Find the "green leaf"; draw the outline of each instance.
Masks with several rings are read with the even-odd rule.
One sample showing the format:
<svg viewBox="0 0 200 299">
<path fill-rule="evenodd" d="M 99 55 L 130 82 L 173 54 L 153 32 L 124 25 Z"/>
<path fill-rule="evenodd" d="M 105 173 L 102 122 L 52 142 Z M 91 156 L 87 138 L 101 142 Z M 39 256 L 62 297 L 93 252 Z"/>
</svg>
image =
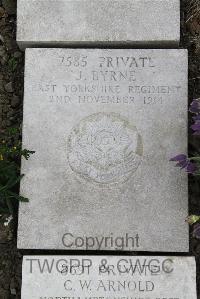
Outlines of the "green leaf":
<svg viewBox="0 0 200 299">
<path fill-rule="evenodd" d="M 5 195 L 6 199 L 6 201 L 9 211 L 13 216 L 14 212 L 14 211 L 12 203 L 10 199 L 7 195 Z"/>
<path fill-rule="evenodd" d="M 4 208 L 0 206 L 0 214 L 5 214 L 9 213 L 9 209 L 8 208 Z"/>
<path fill-rule="evenodd" d="M 19 133 L 19 128 L 13 127 L 9 128 L 7 128 L 6 132 L 9 134 L 7 135 L 14 136 L 18 133 Z"/>
<path fill-rule="evenodd" d="M 25 202 L 29 202 L 29 199 L 19 195 L 18 194 L 11 191 L 8 191 L 10 197 L 17 199 L 19 201 Z"/>
<path fill-rule="evenodd" d="M 6 188 L 9 189 L 10 189 L 16 185 L 22 178 L 24 175 L 21 175 L 17 177 L 14 175 L 13 174 L 13 178 L 12 176 L 6 185 Z"/>
<path fill-rule="evenodd" d="M 26 149 L 21 150 L 21 141 L 19 140 L 20 132 L 20 128 L 10 128 L 5 130 L 0 138 L 0 213 L 9 213 L 13 214 L 15 211 L 16 202 L 17 203 L 20 201 L 25 202 L 29 202 L 29 199 L 20 195 L 16 192 L 18 189 L 20 181 L 24 175 L 22 173 L 20 176 L 20 158 L 24 157 L 27 161 L 31 154 L 35 153 L 35 151 L 30 151 Z M 15 63 L 11 59 L 10 64 Z"/>
<path fill-rule="evenodd" d="M 191 160 L 195 161 L 200 162 L 200 157 L 190 157 L 189 160 Z"/>
<path fill-rule="evenodd" d="M 18 199 L 20 202 L 29 202 L 29 199 L 22 196 L 19 196 Z"/>
<path fill-rule="evenodd" d="M 21 151 L 21 154 L 27 161 L 30 157 L 30 155 L 35 153 L 35 151 L 30 151 L 26 149 L 25 149 Z"/>
<path fill-rule="evenodd" d="M 15 57 L 13 57 L 9 59 L 8 64 L 9 67 L 11 71 L 15 71 L 17 67 L 18 63 Z"/>
<path fill-rule="evenodd" d="M 200 221 L 200 216 L 195 215 L 191 215 L 186 218 L 186 223 L 187 221 L 190 225 L 194 225 L 193 224 Z"/>
</svg>

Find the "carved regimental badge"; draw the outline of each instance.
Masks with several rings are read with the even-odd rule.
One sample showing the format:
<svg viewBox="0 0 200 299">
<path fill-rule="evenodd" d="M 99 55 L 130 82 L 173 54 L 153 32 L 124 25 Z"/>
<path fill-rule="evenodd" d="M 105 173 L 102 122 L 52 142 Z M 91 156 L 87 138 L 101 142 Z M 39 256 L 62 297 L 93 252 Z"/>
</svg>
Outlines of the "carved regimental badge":
<svg viewBox="0 0 200 299">
<path fill-rule="evenodd" d="M 137 169 L 140 163 L 143 152 L 142 139 L 138 133 L 136 127 L 128 123 L 130 122 L 116 113 L 98 113 L 89 116 L 81 120 L 77 126 L 73 128 L 68 139 L 68 160 L 72 170 L 83 178 L 89 181 L 101 184 L 107 184 L 126 181 Z"/>
</svg>

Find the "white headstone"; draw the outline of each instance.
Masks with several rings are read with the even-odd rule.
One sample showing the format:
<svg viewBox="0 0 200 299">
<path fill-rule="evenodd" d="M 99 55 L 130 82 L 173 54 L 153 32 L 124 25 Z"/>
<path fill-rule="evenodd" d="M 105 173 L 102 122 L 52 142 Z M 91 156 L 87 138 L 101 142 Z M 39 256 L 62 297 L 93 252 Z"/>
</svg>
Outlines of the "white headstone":
<svg viewBox="0 0 200 299">
<path fill-rule="evenodd" d="M 20 47 L 22 48 L 38 46 L 71 46 L 90 45 L 97 46 L 104 45 L 147 46 L 151 47 L 156 46 L 177 46 L 180 39 L 180 0 L 18 0 L 17 25 L 17 40 Z"/>
<path fill-rule="evenodd" d="M 192 257 L 181 257 L 133 256 L 37 256 L 25 256 L 23 262 L 22 299 L 105 299 L 188 299 L 196 299 L 196 270 L 195 259 Z"/>
<path fill-rule="evenodd" d="M 37 152 L 28 160 L 22 162 L 22 171 L 25 175 L 21 184 L 21 195 L 30 198 L 30 203 L 20 203 L 18 248 L 116 250 L 188 252 L 188 225 L 184 222 L 188 214 L 187 175 L 168 160 L 174 155 L 187 152 L 187 50 L 146 50 L 60 49 L 28 49 L 26 53 L 23 134 L 23 147 Z"/>
</svg>

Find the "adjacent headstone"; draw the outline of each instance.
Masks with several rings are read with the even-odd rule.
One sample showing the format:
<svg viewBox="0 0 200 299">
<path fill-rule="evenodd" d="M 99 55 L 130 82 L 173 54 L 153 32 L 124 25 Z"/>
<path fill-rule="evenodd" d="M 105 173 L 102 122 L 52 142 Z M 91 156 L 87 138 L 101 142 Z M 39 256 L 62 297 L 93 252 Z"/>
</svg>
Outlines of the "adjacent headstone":
<svg viewBox="0 0 200 299">
<path fill-rule="evenodd" d="M 21 184 L 21 194 L 30 199 L 29 203 L 20 203 L 18 248 L 53 249 L 128 250 L 143 251 L 188 252 L 188 225 L 184 222 L 188 214 L 187 175 L 168 160 L 175 155 L 187 152 L 187 50 L 134 50 L 129 49 L 119 50 L 87 49 L 27 49 L 26 53 L 23 134 L 23 148 L 36 151 L 29 160 L 22 163 L 22 171 L 25 175 Z"/>
<path fill-rule="evenodd" d="M 25 256 L 23 262 L 22 299 L 98 299 L 162 299 L 196 299 L 196 270 L 195 259 L 192 257 L 181 257 L 133 256 L 37 256 Z"/>
<path fill-rule="evenodd" d="M 21 48 L 40 46 L 79 46 L 83 45 L 94 46 L 123 46 L 147 46 L 151 47 L 158 46 L 177 46 L 180 38 L 180 0 L 83 0 L 18 0 L 18 12 L 17 41 Z"/>
</svg>

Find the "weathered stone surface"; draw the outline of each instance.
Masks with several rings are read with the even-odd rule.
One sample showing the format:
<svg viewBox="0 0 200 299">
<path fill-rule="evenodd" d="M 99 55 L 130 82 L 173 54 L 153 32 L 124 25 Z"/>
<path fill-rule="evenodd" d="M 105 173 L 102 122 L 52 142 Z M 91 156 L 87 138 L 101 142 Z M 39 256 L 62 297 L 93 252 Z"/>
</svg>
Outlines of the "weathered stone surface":
<svg viewBox="0 0 200 299">
<path fill-rule="evenodd" d="M 180 38 L 180 0 L 87 0 L 18 0 L 18 20 L 17 39 L 18 43 L 21 48 L 36 46 L 63 46 L 92 45 L 96 46 L 103 45 L 118 45 L 147 46 L 151 47 L 156 46 L 177 46 Z"/>
<path fill-rule="evenodd" d="M 195 259 L 192 257 L 183 257 L 133 256 L 38 256 L 25 256 L 23 262 L 22 299 L 76 299 L 95 298 L 102 299 L 107 298 L 112 299 L 116 298 L 139 299 L 177 299 L 181 298 L 186 299 L 196 299 L 196 270 Z"/>
<path fill-rule="evenodd" d="M 23 147 L 37 152 L 28 160 L 22 162 L 22 171 L 25 175 L 21 184 L 21 194 L 30 199 L 30 203 L 20 203 L 18 248 L 77 249 L 89 249 L 184 252 L 188 250 L 188 225 L 184 222 L 188 214 L 187 175 L 168 160 L 179 153 L 186 153 L 187 146 L 187 50 L 146 50 L 60 49 L 26 49 L 26 60 L 24 110 Z"/>
</svg>

